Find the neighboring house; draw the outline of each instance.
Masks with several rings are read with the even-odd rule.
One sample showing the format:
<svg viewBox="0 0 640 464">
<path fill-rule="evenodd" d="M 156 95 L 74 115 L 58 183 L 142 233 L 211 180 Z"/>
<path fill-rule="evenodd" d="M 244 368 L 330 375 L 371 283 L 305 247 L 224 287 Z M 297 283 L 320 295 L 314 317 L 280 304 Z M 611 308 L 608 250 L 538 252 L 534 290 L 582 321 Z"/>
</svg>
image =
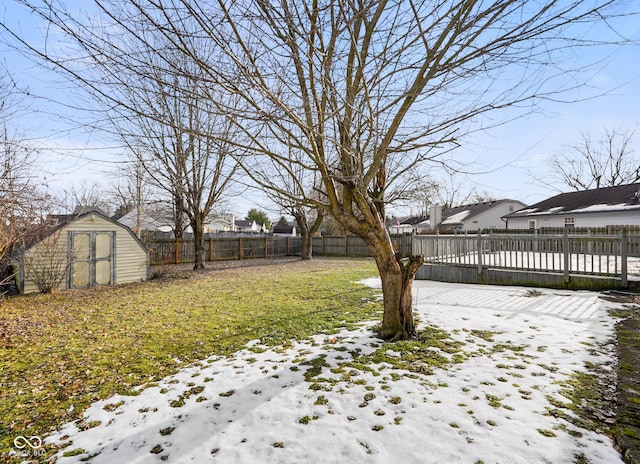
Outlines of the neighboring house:
<svg viewBox="0 0 640 464">
<path fill-rule="evenodd" d="M 237 232 L 248 233 L 266 233 L 267 230 L 264 224 L 257 222 L 253 220 L 235 220 L 235 224 Z"/>
<path fill-rule="evenodd" d="M 445 231 L 465 232 L 490 229 L 506 229 L 506 224 L 502 217 L 527 205 L 519 201 L 506 199 L 483 202 L 447 208 L 443 208 L 439 206 L 432 207 L 428 216 L 412 217 L 398 223 L 390 228 L 390 233 L 415 233 L 419 234 L 436 230 Z"/>
<path fill-rule="evenodd" d="M 120 218 L 118 222 L 129 228 L 138 235 L 151 236 L 155 238 L 175 238 L 174 232 L 175 222 L 173 214 L 160 211 L 141 211 L 138 219 L 138 211 L 135 207 L 134 209 Z"/>
<path fill-rule="evenodd" d="M 519 201 L 506 199 L 483 202 L 443 209 L 442 214 L 442 220 L 438 227 L 441 229 L 452 229 L 459 232 L 464 232 L 491 229 L 502 229 L 506 228 L 506 224 L 502 217 L 527 205 Z"/>
<path fill-rule="evenodd" d="M 392 234 L 418 234 L 426 230 L 430 230 L 430 221 L 429 216 L 414 216 L 402 220 L 396 219 L 394 223 L 388 226 L 389 232 Z"/>
<path fill-rule="evenodd" d="M 140 229 L 145 237 L 151 236 L 156 239 L 171 239 L 175 238 L 175 220 L 171 212 L 158 211 L 143 211 L 140 216 Z M 204 225 L 204 234 L 216 234 L 224 232 L 235 232 L 233 216 L 228 218 L 215 216 L 217 217 L 209 217 Z M 138 232 L 138 214 L 136 208 L 117 220 L 131 229 L 136 233 Z M 185 222 L 183 228 L 183 238 L 187 239 L 193 237 L 192 227 Z"/>
<path fill-rule="evenodd" d="M 43 284 L 48 280 L 56 283 L 50 288 L 59 288 L 63 289 L 88 287 L 98 285 L 109 285 L 143 281 L 147 279 L 147 271 L 148 257 L 146 248 L 129 228 L 111 219 L 97 211 L 88 211 L 82 214 L 64 218 L 57 216 L 57 223 L 44 230 L 34 242 L 13 254 L 14 262 L 17 266 L 16 284 L 22 293 L 31 293 L 40 291 Z"/>
<path fill-rule="evenodd" d="M 628 184 L 618 186 L 564 193 L 552 197 L 504 216 L 509 229 L 537 229 L 547 227 L 557 228 L 568 227 L 601 227 L 621 225 L 640 225 L 640 184 Z"/>
<path fill-rule="evenodd" d="M 292 237 L 296 237 L 297 235 L 296 227 L 293 225 L 288 225 L 284 224 L 280 225 L 277 224 L 272 227 L 272 232 L 274 236 Z"/>
<path fill-rule="evenodd" d="M 247 232 L 252 233 L 250 232 L 257 233 L 258 231 L 258 227 L 256 221 L 250 220 L 252 221 L 246 220 L 235 220 L 235 226 L 237 231 L 246 233 Z"/>
<path fill-rule="evenodd" d="M 236 231 L 234 218 L 232 216 L 228 218 L 222 217 L 214 217 L 210 218 L 206 221 L 205 228 L 205 233 L 214 234 L 228 232 L 232 232 Z"/>
</svg>

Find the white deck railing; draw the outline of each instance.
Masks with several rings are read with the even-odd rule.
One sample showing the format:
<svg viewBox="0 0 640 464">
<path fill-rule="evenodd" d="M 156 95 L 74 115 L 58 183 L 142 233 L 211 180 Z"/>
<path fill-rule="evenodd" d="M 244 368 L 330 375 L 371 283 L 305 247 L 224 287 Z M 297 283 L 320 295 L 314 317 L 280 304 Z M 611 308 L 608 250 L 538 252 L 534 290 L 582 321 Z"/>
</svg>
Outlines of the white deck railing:
<svg viewBox="0 0 640 464">
<path fill-rule="evenodd" d="M 425 258 L 425 263 L 447 264 L 469 266 L 477 266 L 479 274 L 485 268 L 497 268 L 543 272 L 562 272 L 567 280 L 570 274 L 584 274 L 619 277 L 625 286 L 627 282 L 628 238 L 624 231 L 619 235 L 586 236 L 582 235 L 536 235 L 483 234 L 463 235 L 431 235 L 415 236 L 413 240 L 413 254 L 422 254 Z"/>
</svg>

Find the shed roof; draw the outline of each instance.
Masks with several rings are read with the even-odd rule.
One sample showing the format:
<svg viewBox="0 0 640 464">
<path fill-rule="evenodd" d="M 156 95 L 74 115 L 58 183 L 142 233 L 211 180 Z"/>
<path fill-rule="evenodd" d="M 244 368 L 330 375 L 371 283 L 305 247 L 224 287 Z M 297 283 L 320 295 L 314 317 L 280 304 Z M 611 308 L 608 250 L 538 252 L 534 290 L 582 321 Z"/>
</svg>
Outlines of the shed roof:
<svg viewBox="0 0 640 464">
<path fill-rule="evenodd" d="M 69 224 L 92 214 L 116 225 L 127 231 L 139 244 L 142 248 L 146 250 L 145 246 L 131 230 L 130 228 L 123 224 L 110 218 L 99 210 L 95 209 L 90 209 L 78 214 L 52 215 L 48 217 L 48 224 L 31 236 L 30 240 L 21 247 L 21 251 L 25 251 Z"/>
</svg>

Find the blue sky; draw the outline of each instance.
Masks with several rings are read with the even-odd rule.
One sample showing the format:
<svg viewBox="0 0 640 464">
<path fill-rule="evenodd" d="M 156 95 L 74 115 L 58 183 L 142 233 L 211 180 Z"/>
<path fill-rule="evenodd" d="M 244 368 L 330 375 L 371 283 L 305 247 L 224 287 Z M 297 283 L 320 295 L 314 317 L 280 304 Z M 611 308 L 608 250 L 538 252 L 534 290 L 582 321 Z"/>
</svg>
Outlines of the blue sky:
<svg viewBox="0 0 640 464">
<path fill-rule="evenodd" d="M 546 103 L 534 113 L 487 132 L 479 133 L 466 141 L 453 156 L 478 174 L 457 176 L 456 182 L 466 188 L 486 192 L 497 198 L 509 198 L 532 204 L 567 188 L 560 186 L 554 191 L 535 182 L 534 177 L 549 178 L 550 174 L 545 159 L 580 141 L 580 132 L 598 137 L 606 129 L 631 130 L 637 127 L 636 154 L 640 148 L 640 20 L 630 17 L 616 25 L 626 36 L 635 39 L 637 43 L 615 50 L 609 49 L 606 55 L 599 56 L 601 63 L 586 74 L 589 86 L 566 96 L 567 100 L 585 100 L 572 103 Z M 30 103 L 31 108 L 19 122 L 20 130 L 42 148 L 41 156 L 48 181 L 52 189 L 64 189 L 84 178 L 106 186 L 117 177 L 117 156 L 120 150 L 108 142 L 101 134 L 74 128 L 57 116 L 60 112 L 68 110 L 43 98 L 35 98 Z M 0 55 L 4 64 L 23 87 L 27 87 L 33 95 L 44 97 L 51 96 L 69 103 L 78 103 L 72 89 L 5 46 L 0 43 Z M 10 0 L 0 0 L 0 17 L 4 22 L 19 26 L 25 36 L 36 39 L 38 25 Z M 252 199 L 240 201 L 233 205 L 234 212 L 243 216 L 249 208 L 257 206 Z M 597 53 L 583 48 L 579 53 Z M 593 60 L 593 55 L 576 58 Z"/>
</svg>

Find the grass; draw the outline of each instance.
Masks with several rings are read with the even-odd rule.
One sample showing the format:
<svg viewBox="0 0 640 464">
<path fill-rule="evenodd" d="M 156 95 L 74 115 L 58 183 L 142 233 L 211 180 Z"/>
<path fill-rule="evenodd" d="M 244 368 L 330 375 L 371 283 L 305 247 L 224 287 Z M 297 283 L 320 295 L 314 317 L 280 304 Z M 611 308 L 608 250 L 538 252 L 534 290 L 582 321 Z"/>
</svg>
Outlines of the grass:
<svg viewBox="0 0 640 464">
<path fill-rule="evenodd" d="M 156 381 L 176 372 L 179 368 L 212 355 L 230 354 L 244 347 L 247 342 L 256 339 L 269 346 L 288 345 L 292 340 L 305 338 L 318 333 L 336 333 L 340 327 L 350 327 L 364 320 L 381 319 L 381 304 L 375 297 L 376 291 L 356 283 L 360 279 L 377 275 L 372 260 L 322 259 L 276 266 L 239 268 L 192 276 L 188 279 L 155 281 L 125 286 L 103 287 L 13 298 L 0 303 L 0 383 L 3 393 L 0 399 L 0 449 L 9 450 L 16 435 L 45 437 L 64 423 L 78 419 L 92 402 L 118 394 L 137 394 L 135 387 Z"/>
</svg>

